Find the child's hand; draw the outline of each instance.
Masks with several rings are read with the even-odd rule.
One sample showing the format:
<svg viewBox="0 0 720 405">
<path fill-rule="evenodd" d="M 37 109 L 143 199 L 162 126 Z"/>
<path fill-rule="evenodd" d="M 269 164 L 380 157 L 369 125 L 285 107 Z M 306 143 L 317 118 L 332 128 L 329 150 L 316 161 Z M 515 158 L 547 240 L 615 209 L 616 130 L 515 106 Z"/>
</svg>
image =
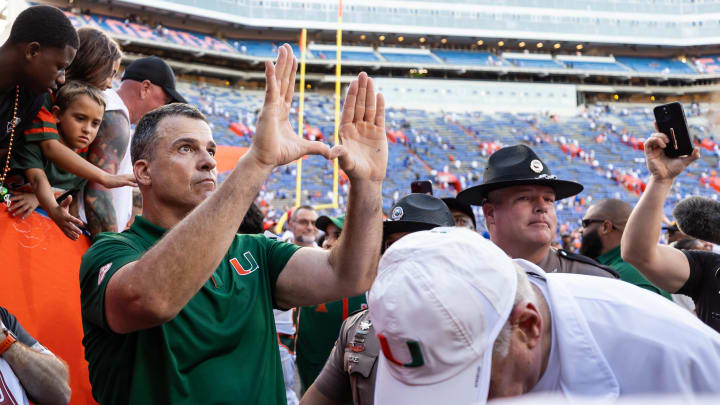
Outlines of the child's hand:
<svg viewBox="0 0 720 405">
<path fill-rule="evenodd" d="M 135 179 L 134 174 L 130 174 L 116 175 L 108 174 L 105 181 L 103 185 L 107 188 L 114 188 L 126 186 L 137 187 L 137 184 Z"/>
<path fill-rule="evenodd" d="M 51 209 L 49 213 L 48 213 L 53 220 L 60 228 L 66 236 L 72 240 L 77 240 L 82 233 L 78 227 L 83 225 L 83 222 L 79 219 L 69 214 L 68 209 L 69 206 L 72 201 L 72 196 L 68 196 L 61 204 Z"/>
<path fill-rule="evenodd" d="M 9 211 L 13 217 L 20 215 L 25 219 L 40 205 L 36 195 L 33 193 L 20 192 L 14 191 L 10 199 L 11 203 Z"/>
</svg>

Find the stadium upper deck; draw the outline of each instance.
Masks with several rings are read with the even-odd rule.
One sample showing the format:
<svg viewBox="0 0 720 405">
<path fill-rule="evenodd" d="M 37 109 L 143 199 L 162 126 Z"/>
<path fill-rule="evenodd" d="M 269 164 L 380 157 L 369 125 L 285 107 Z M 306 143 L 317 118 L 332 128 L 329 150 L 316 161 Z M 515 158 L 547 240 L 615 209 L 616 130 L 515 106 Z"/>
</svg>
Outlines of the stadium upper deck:
<svg viewBox="0 0 720 405">
<path fill-rule="evenodd" d="M 652 0 L 551 0 L 547 1 L 533 0 L 395 1 L 373 0 L 346 0 L 343 4 L 344 26 L 351 31 L 489 38 L 514 38 L 540 40 L 585 41 L 602 43 L 677 46 L 713 45 L 720 42 L 720 3 L 707 1 L 681 0 L 656 1 Z M 117 4 L 177 12 L 249 27 L 263 27 L 283 30 L 304 28 L 326 30 L 334 30 L 339 2 L 335 0 L 274 1 L 264 0 L 172 0 L 154 1 L 150 6 L 145 0 L 115 0 Z"/>
</svg>

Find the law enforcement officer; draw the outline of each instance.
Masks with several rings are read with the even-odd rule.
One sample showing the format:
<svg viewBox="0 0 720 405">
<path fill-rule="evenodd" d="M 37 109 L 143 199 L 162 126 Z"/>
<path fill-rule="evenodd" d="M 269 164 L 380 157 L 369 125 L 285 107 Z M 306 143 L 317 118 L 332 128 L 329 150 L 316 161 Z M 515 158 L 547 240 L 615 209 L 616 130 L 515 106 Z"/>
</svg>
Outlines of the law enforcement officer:
<svg viewBox="0 0 720 405">
<path fill-rule="evenodd" d="M 602 265 L 587 257 L 551 247 L 556 232 L 557 220 L 554 203 L 559 200 L 576 195 L 583 190 L 583 186 L 576 182 L 557 179 L 531 148 L 524 145 L 515 145 L 500 149 L 490 156 L 483 178 L 483 183 L 469 188 L 458 194 L 457 200 L 470 204 L 482 206 L 490 239 L 511 257 L 525 259 L 537 265 L 547 272 L 575 273 L 607 277 L 617 277 L 617 273 L 610 268 Z"/>
<path fill-rule="evenodd" d="M 301 405 L 316 404 L 328 405 L 337 404 L 345 404 L 352 400 L 355 405 L 373 404 L 376 370 L 377 366 L 376 362 L 380 349 L 380 345 L 367 310 L 362 310 L 350 316 L 343 322 L 338 339 L 324 367 L 315 381 L 306 392 L 301 401 Z M 392 207 L 390 219 L 383 223 L 383 249 L 385 249 L 407 234 L 442 226 L 456 226 L 453 216 L 443 201 L 430 195 L 413 193 L 403 197 Z"/>
</svg>

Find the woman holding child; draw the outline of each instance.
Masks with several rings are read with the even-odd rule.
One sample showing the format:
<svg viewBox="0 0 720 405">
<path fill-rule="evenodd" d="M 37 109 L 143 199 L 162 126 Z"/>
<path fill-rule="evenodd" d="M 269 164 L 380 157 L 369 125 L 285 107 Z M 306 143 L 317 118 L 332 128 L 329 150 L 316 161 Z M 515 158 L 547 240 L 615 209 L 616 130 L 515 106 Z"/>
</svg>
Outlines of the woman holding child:
<svg viewBox="0 0 720 405">
<path fill-rule="evenodd" d="M 105 107 L 102 90 L 112 88 L 112 80 L 118 71 L 122 55 L 118 44 L 105 33 L 95 28 L 83 27 L 78 30 L 80 44 L 76 55 L 66 72 L 66 84 L 54 94 L 48 94 L 43 107 L 27 130 L 12 157 L 11 165 L 14 171 L 23 175 L 30 184 L 32 193 L 14 190 L 10 210 L 14 216 L 21 215 L 26 218 L 39 204 L 70 239 L 77 239 L 81 234 L 82 221 L 69 213 L 72 194 L 82 189 L 87 180 L 99 183 L 108 188 L 135 185 L 133 176 L 121 176 L 109 174 L 86 160 L 87 147 L 98 133 Z M 67 192 L 65 200 L 57 201 L 53 189 Z"/>
</svg>

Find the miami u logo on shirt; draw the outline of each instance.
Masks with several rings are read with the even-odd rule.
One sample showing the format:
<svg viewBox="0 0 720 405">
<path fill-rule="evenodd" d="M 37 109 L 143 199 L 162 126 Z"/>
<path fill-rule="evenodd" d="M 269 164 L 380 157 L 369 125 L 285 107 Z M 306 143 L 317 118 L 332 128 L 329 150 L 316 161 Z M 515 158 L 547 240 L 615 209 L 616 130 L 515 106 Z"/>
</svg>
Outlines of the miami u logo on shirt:
<svg viewBox="0 0 720 405">
<path fill-rule="evenodd" d="M 247 251 L 243 253 L 244 260 L 242 264 L 238 259 L 234 257 L 229 261 L 231 265 L 237 273 L 241 276 L 247 275 L 257 270 L 259 270 L 259 266 L 256 261 L 251 252 Z"/>
</svg>

